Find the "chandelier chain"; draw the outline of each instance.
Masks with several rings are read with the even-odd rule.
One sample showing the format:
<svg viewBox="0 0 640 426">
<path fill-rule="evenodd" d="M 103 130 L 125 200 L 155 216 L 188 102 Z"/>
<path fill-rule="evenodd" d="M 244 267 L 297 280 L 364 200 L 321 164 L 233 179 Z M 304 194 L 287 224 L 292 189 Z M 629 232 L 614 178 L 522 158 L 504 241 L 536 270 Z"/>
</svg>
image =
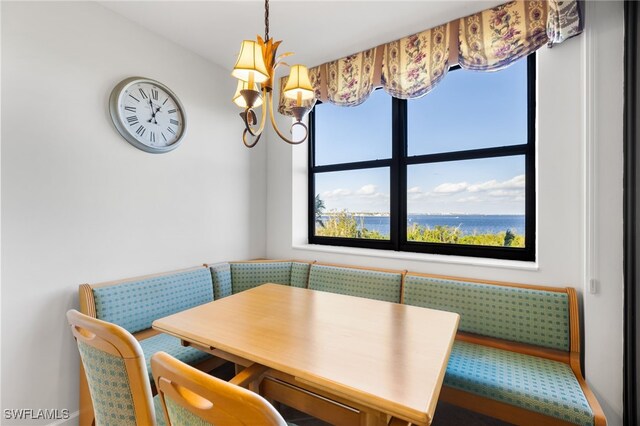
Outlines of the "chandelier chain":
<svg viewBox="0 0 640 426">
<path fill-rule="evenodd" d="M 269 0 L 265 0 L 265 42 L 269 40 Z"/>
</svg>

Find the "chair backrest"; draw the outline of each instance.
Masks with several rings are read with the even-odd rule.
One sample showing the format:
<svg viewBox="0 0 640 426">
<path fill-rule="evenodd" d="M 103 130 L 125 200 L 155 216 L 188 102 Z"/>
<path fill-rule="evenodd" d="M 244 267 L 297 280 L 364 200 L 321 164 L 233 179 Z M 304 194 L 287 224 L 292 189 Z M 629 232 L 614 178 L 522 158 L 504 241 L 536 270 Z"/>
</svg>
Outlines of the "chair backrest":
<svg viewBox="0 0 640 426">
<path fill-rule="evenodd" d="M 248 390 L 204 373 L 172 357 L 164 352 L 158 352 L 152 356 L 151 361 L 152 372 L 167 421 L 167 425 L 176 426 L 206 425 L 210 424 L 230 426 L 243 425 L 286 426 L 287 424 L 278 412 L 261 396 Z"/>
<path fill-rule="evenodd" d="M 97 425 L 105 424 L 132 425 L 155 425 L 156 421 L 150 385 L 143 353 L 138 341 L 122 327 L 85 315 L 75 310 L 69 310 L 66 315 L 77 343 L 88 384 Z"/>
</svg>

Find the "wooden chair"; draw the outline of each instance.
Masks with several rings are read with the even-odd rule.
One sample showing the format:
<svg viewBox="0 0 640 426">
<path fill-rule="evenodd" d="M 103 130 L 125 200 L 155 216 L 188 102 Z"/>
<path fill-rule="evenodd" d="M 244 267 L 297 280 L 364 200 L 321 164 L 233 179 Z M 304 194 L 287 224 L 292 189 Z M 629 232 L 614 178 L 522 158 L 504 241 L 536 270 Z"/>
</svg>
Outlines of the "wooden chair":
<svg viewBox="0 0 640 426">
<path fill-rule="evenodd" d="M 149 425 L 156 425 L 156 414 L 144 356 L 138 341 L 128 332 L 120 326 L 87 316 L 75 310 L 69 310 L 66 315 L 77 343 L 87 380 L 95 417 L 95 424 L 116 424 L 124 426 Z M 162 417 L 159 421 L 164 424 Z"/>
<path fill-rule="evenodd" d="M 286 426 L 287 424 L 278 412 L 261 396 L 242 387 L 248 385 L 255 390 L 267 368 L 256 363 L 241 372 L 229 382 L 224 381 L 202 372 L 176 359 L 164 352 L 158 352 L 151 357 L 152 371 L 164 413 L 168 424 L 174 426 L 184 426 L 210 424 L 230 426 L 245 425 Z"/>
</svg>

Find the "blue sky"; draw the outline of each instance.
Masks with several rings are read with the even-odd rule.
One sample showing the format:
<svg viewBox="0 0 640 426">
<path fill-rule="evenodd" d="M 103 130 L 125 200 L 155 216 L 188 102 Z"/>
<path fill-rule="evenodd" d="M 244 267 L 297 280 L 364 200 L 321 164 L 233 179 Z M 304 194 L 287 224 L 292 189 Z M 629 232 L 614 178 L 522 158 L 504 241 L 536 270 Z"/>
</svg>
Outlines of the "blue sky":
<svg viewBox="0 0 640 426">
<path fill-rule="evenodd" d="M 507 69 L 491 73 L 460 70 L 450 71 L 440 84 L 422 98 L 408 101 L 408 155 L 415 155 L 526 143 L 527 108 L 526 93 L 526 60 L 521 60 Z M 408 213 L 515 214 L 524 214 L 524 156 L 462 161 L 410 166 L 407 174 L 408 202 Z M 391 98 L 382 90 L 377 90 L 361 105 L 355 108 L 337 107 L 326 103 L 316 107 L 316 165 L 388 158 L 391 156 Z M 339 210 L 381 212 L 389 212 L 389 168 L 316 174 L 316 192 L 324 200 L 327 210 Z"/>
</svg>

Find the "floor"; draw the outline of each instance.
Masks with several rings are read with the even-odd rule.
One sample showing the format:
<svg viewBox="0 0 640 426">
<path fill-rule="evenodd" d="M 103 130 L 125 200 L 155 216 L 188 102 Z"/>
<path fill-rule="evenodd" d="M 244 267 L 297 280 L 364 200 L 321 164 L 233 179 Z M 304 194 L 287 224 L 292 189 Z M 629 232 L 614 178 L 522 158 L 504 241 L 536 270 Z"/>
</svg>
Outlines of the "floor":
<svg viewBox="0 0 640 426">
<path fill-rule="evenodd" d="M 432 426 L 509 426 L 510 424 L 454 406 L 450 404 L 440 403 L 437 407 L 436 412 Z M 282 407 L 281 412 L 288 422 L 293 423 L 297 426 L 330 426 L 329 424 L 314 418 L 288 407 Z"/>
<path fill-rule="evenodd" d="M 454 406 L 454 405 L 443 403 L 439 403 L 437 407 L 432 426 L 509 426 L 510 424 Z M 329 424 L 286 406 L 281 406 L 281 412 L 283 416 L 288 422 L 293 423 L 298 426 L 330 426 Z M 227 363 L 214 371 L 213 374 L 218 377 L 228 380 L 233 377 L 234 373 L 233 364 Z"/>
</svg>

